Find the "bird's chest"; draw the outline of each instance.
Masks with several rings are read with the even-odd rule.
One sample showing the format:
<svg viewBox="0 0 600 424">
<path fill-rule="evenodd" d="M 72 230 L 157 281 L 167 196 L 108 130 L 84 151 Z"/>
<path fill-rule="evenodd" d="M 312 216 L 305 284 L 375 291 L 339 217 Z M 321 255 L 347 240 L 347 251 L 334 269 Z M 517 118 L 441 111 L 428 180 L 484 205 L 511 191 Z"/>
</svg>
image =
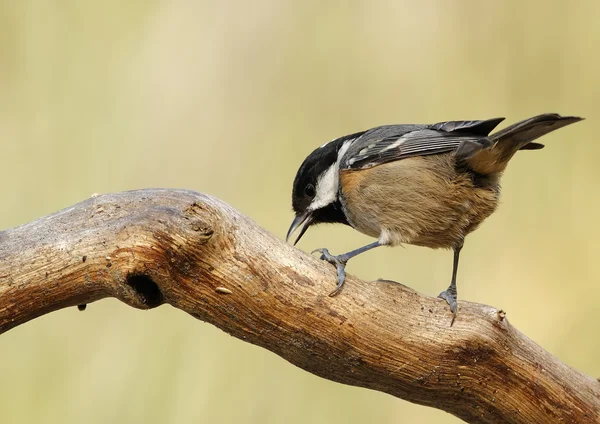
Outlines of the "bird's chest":
<svg viewBox="0 0 600 424">
<path fill-rule="evenodd" d="M 348 221 L 357 230 L 371 236 L 379 238 L 382 243 L 393 244 L 407 243 L 434 248 L 451 248 L 460 244 L 466 235 L 474 229 L 496 209 L 498 201 L 498 187 L 483 188 L 474 186 L 469 175 L 457 173 L 451 165 L 448 158 L 431 156 L 407 159 L 359 171 L 341 171 L 340 176 L 340 198 Z"/>
</svg>

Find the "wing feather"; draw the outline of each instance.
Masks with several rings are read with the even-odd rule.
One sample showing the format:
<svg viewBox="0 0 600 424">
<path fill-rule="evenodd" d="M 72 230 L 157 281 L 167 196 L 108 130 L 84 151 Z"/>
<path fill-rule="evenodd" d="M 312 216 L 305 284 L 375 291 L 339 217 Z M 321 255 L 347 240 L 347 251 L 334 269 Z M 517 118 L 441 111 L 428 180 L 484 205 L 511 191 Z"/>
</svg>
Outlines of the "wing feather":
<svg viewBox="0 0 600 424">
<path fill-rule="evenodd" d="M 437 154 L 455 151 L 464 142 L 479 142 L 483 138 L 479 136 L 472 136 L 456 133 L 447 133 L 431 130 L 419 130 L 407 133 L 399 137 L 393 137 L 376 140 L 365 141 L 360 139 L 355 142 L 353 149 L 348 151 L 342 160 L 341 169 L 360 169 L 372 167 L 377 165 L 410 157 Z"/>
<path fill-rule="evenodd" d="M 443 122 L 431 125 L 403 125 L 380 127 L 367 131 L 354 142 L 342 159 L 340 169 L 360 169 L 369 168 L 377 165 L 410 157 L 431 155 L 457 151 L 461 145 L 468 144 L 470 149 L 464 149 L 464 152 L 473 152 L 479 146 L 483 148 L 491 146 L 492 142 L 487 138 L 487 134 L 503 119 L 497 118 L 484 121 L 453 121 Z"/>
</svg>

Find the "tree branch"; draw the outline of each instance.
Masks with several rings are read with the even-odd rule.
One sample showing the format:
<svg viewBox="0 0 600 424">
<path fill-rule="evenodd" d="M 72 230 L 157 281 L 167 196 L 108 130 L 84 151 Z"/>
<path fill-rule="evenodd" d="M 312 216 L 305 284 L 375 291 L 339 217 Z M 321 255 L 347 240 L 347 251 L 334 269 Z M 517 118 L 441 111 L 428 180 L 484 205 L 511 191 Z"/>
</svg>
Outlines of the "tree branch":
<svg viewBox="0 0 600 424">
<path fill-rule="evenodd" d="M 0 333 L 48 312 L 113 296 L 136 308 L 152 308 L 166 302 L 239 338 L 273 351 L 295 365 L 327 379 L 381 391 L 415 403 L 442 409 L 472 423 L 588 423 L 600 421 L 600 382 L 566 366 L 512 327 L 500 311 L 487 306 L 460 301 L 460 313 L 453 327 L 449 326 L 451 318 L 446 302 L 419 294 L 400 284 L 391 282 L 364 282 L 350 276 L 342 293 L 334 298 L 328 296 L 335 279 L 335 268 L 282 242 L 221 201 L 195 192 L 176 190 L 143 190 L 95 197 L 37 221 L 0 233 Z"/>
</svg>

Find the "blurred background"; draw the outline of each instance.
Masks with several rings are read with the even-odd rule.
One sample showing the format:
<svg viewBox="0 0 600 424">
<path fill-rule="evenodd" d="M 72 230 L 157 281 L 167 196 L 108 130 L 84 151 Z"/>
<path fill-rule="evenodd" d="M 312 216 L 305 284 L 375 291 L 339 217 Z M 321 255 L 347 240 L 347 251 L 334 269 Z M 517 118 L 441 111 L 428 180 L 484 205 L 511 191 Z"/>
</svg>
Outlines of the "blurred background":
<svg viewBox="0 0 600 424">
<path fill-rule="evenodd" d="M 544 137 L 544 151 L 518 153 L 504 176 L 502 206 L 465 242 L 459 275 L 459 297 L 504 309 L 510 322 L 564 362 L 592 376 L 600 376 L 597 312 L 600 304 L 598 194 L 600 144 L 597 139 L 600 86 L 600 2 L 518 1 L 230 1 L 0 1 L 0 175 L 2 198 L 0 229 L 17 226 L 101 193 L 152 187 L 186 188 L 208 193 L 225 200 L 282 238 L 291 222 L 291 186 L 296 170 L 308 152 L 332 138 L 378 125 L 506 116 L 509 123 L 543 112 L 582 115 L 588 120 Z M 404 402 L 388 395 L 329 382 L 297 368 L 271 353 L 233 338 L 166 305 L 152 311 L 137 311 L 109 298 L 90 305 L 83 314 L 74 307 L 44 316 L 0 336 L 0 423 L 208 422 L 213 423 L 455 423 L 459 420 L 443 412 Z M 366 279 L 391 278 L 433 297 L 449 285 L 451 252 L 408 247 L 372 251 L 350 262 L 349 272 Z M 298 246 L 305 250 L 325 246 L 339 254 L 371 240 L 344 226 L 322 226 L 309 231 Z"/>
</svg>

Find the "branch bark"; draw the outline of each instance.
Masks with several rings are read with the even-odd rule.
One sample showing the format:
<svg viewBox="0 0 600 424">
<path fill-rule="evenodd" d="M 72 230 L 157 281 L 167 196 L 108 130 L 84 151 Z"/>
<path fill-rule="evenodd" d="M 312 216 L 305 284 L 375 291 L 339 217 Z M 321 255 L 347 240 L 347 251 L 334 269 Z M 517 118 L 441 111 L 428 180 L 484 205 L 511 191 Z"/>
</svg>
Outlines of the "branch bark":
<svg viewBox="0 0 600 424">
<path fill-rule="evenodd" d="M 334 268 L 288 245 L 256 225 L 251 220 L 215 198 L 184 190 L 144 190 L 98 196 L 23 226 L 0 233 L 0 333 L 39 316 L 58 309 L 114 296 L 132 307 L 146 309 L 168 303 L 243 340 L 269 349 L 301 368 L 330 380 L 385 392 L 411 402 L 442 409 L 470 423 L 600 423 L 600 383 L 558 361 L 509 324 L 503 313 L 489 306 L 460 301 L 460 313 L 453 327 L 449 326 L 451 315 L 444 301 L 419 294 L 400 284 L 387 281 L 365 282 L 350 276 L 341 294 L 333 298 L 327 295 L 335 281 Z"/>
</svg>

